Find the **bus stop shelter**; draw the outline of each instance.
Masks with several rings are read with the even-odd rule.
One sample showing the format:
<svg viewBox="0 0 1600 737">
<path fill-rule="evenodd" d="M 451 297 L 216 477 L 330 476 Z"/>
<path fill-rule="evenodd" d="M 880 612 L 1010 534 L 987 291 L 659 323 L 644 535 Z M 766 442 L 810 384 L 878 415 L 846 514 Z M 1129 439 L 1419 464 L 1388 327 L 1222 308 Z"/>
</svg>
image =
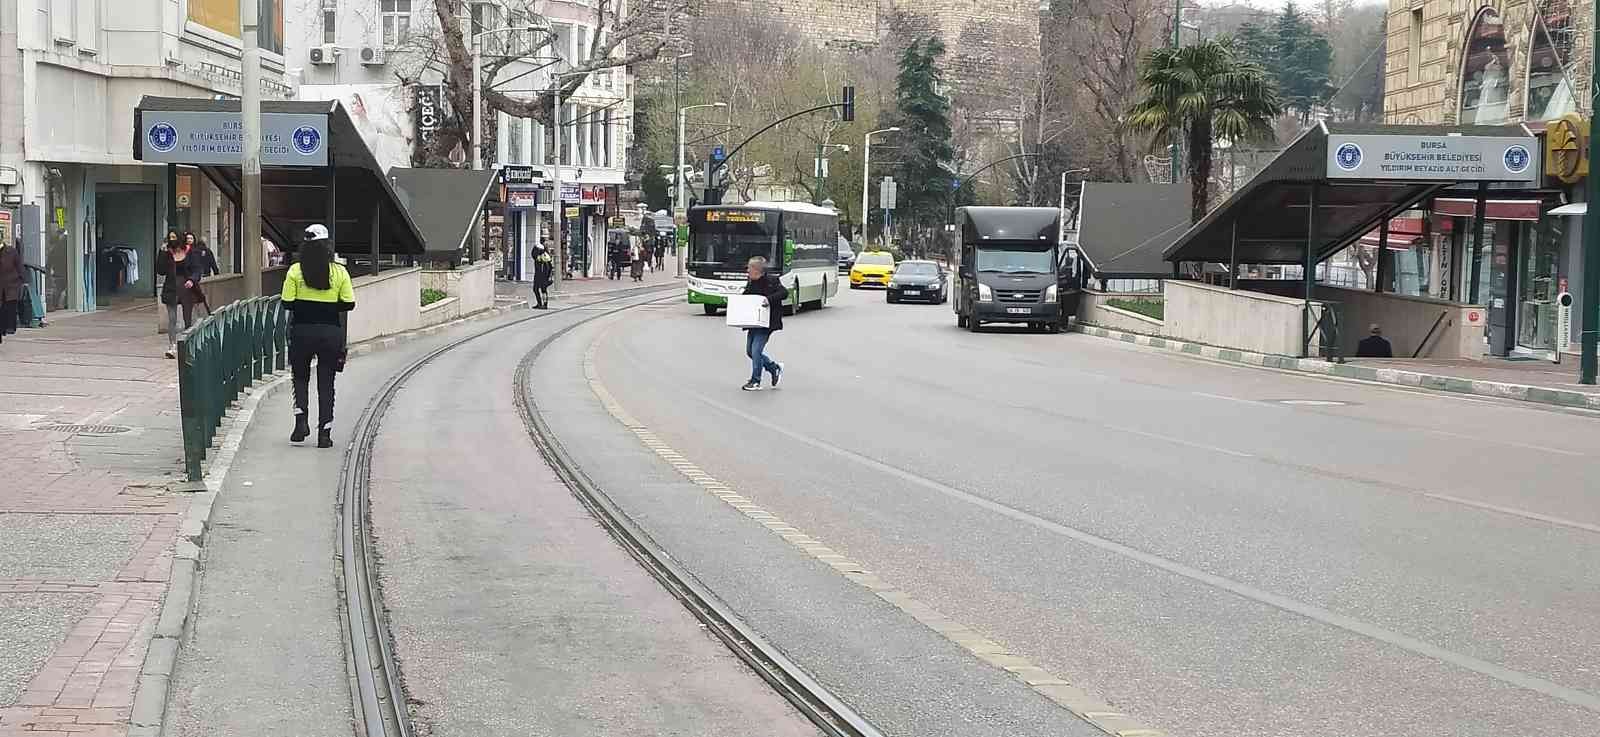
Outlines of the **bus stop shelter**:
<svg viewBox="0 0 1600 737">
<path fill-rule="evenodd" d="M 1387 221 L 1449 190 L 1468 186 L 1475 201 L 1474 238 L 1482 239 L 1485 200 L 1496 190 L 1536 188 L 1540 179 L 1539 147 L 1533 134 L 1524 126 L 1409 126 L 1321 123 L 1302 134 L 1255 176 L 1169 246 L 1162 254 L 1177 278 L 1186 264 L 1227 264 L 1229 286 L 1239 289 L 1239 264 L 1303 266 L 1301 281 L 1285 296 L 1304 300 L 1301 322 L 1301 355 L 1307 355 L 1320 322 L 1313 309 L 1316 265 L 1377 228 L 1381 237 L 1388 235 Z"/>
<path fill-rule="evenodd" d="M 396 190 L 358 132 L 349 115 L 337 101 L 263 101 L 262 106 L 262 163 L 261 206 L 263 235 L 291 252 L 302 242 L 302 231 L 310 224 L 325 224 L 339 254 L 349 259 L 353 274 L 377 273 L 385 260 L 412 262 L 425 252 L 426 241 Z M 197 167 L 242 213 L 242 124 L 239 101 L 146 96 L 135 109 L 134 158 L 147 162 L 168 164 L 168 191 L 174 191 L 178 165 Z M 168 198 L 169 223 L 176 220 L 176 201 Z M 242 224 L 236 221 L 233 233 L 242 234 Z"/>
</svg>

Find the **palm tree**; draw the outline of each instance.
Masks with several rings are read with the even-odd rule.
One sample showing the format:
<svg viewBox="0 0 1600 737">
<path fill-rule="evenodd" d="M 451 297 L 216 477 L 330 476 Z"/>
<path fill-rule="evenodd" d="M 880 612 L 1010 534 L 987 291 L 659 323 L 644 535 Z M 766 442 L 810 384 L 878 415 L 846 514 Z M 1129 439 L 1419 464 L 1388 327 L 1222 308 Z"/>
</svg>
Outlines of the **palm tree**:
<svg viewBox="0 0 1600 737">
<path fill-rule="evenodd" d="M 1191 222 L 1199 222 L 1207 212 L 1214 139 L 1219 136 L 1235 141 L 1272 139 L 1272 122 L 1283 110 L 1276 91 L 1265 70 L 1236 52 L 1230 39 L 1203 41 L 1186 47 L 1156 49 L 1146 56 L 1139 76 L 1143 96 L 1129 111 L 1129 126 L 1135 130 L 1152 134 L 1159 145 L 1176 135 L 1184 135 L 1192 193 Z"/>
</svg>

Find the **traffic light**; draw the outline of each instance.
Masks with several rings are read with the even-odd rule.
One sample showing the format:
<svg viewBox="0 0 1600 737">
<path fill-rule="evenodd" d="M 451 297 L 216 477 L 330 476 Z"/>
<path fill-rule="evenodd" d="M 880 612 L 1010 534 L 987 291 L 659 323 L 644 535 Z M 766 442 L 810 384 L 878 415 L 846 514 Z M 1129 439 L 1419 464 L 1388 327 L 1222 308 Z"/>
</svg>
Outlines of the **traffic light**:
<svg viewBox="0 0 1600 737">
<path fill-rule="evenodd" d="M 855 119 L 855 87 L 846 85 L 843 89 L 841 119 L 846 122 L 853 122 Z"/>
</svg>

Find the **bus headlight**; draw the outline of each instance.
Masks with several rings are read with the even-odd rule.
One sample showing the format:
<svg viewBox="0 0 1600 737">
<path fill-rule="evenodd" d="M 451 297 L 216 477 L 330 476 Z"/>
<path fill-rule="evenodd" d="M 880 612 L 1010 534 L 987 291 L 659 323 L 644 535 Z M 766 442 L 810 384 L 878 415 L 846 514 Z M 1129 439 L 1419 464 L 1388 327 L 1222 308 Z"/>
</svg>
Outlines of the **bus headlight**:
<svg viewBox="0 0 1600 737">
<path fill-rule="evenodd" d="M 1044 296 L 1044 302 L 1053 302 L 1058 300 L 1058 285 L 1051 285 L 1046 290 Z"/>
<path fill-rule="evenodd" d="M 992 289 L 987 285 L 979 283 L 978 288 L 978 302 L 990 302 L 994 301 Z"/>
</svg>

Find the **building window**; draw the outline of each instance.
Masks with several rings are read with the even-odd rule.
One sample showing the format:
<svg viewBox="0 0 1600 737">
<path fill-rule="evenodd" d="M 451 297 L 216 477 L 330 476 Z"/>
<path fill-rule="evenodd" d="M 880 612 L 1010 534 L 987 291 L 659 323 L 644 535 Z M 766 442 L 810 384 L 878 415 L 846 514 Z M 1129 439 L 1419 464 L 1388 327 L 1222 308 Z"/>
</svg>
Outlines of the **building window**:
<svg viewBox="0 0 1600 737">
<path fill-rule="evenodd" d="M 591 142 L 591 160 L 594 166 L 605 167 L 609 166 L 605 152 L 605 131 L 606 123 L 610 110 L 601 108 L 595 111 L 590 124 Z"/>
<path fill-rule="evenodd" d="M 574 57 L 572 48 L 573 38 L 573 25 L 562 23 L 551 23 L 554 38 L 552 53 L 561 60 L 553 64 L 553 73 L 558 74 L 571 68 Z"/>
<path fill-rule="evenodd" d="M 1571 20 L 1569 3 L 1564 0 L 1544 0 L 1533 29 L 1533 36 L 1528 46 L 1528 96 L 1525 120 L 1549 120 L 1577 111 L 1575 88 L 1567 70 L 1571 62 L 1575 32 Z"/>
<path fill-rule="evenodd" d="M 608 116 L 603 127 L 604 146 L 603 144 L 604 166 L 609 167 L 616 167 L 617 163 L 613 159 L 615 154 L 614 129 L 612 122 Z"/>
<path fill-rule="evenodd" d="M 1499 12 L 1492 8 L 1485 8 L 1477 17 L 1468 34 L 1462 78 L 1459 124 L 1494 125 L 1509 122 L 1509 103 L 1511 96 L 1509 72 L 1510 66 L 1506 48 L 1503 23 Z"/>
<path fill-rule="evenodd" d="M 588 27 L 584 26 L 579 26 L 576 30 L 577 35 L 576 37 L 577 45 L 574 54 L 573 61 L 577 64 L 582 64 L 588 59 L 590 52 L 590 31 Z"/>
<path fill-rule="evenodd" d="M 382 42 L 385 47 L 392 48 L 396 47 L 403 43 L 409 34 L 411 24 L 412 0 L 380 0 Z"/>
<path fill-rule="evenodd" d="M 525 125 L 527 121 L 521 118 L 507 118 L 505 128 L 507 134 L 503 148 L 506 153 L 507 163 L 516 164 L 522 164 L 526 163 L 524 156 Z"/>
<path fill-rule="evenodd" d="M 322 0 L 322 13 L 321 17 L 322 39 L 322 44 L 335 44 L 337 40 L 337 0 Z"/>
<path fill-rule="evenodd" d="M 1413 85 L 1420 83 L 1420 72 L 1423 38 L 1423 10 L 1419 8 L 1412 11 L 1410 16 L 1408 55 L 1408 84 Z"/>
<path fill-rule="evenodd" d="M 561 160 L 564 165 L 575 165 L 577 158 L 575 128 L 573 122 L 576 111 L 572 104 L 562 105 L 561 122 L 557 134 L 562 136 L 561 145 Z"/>
</svg>

